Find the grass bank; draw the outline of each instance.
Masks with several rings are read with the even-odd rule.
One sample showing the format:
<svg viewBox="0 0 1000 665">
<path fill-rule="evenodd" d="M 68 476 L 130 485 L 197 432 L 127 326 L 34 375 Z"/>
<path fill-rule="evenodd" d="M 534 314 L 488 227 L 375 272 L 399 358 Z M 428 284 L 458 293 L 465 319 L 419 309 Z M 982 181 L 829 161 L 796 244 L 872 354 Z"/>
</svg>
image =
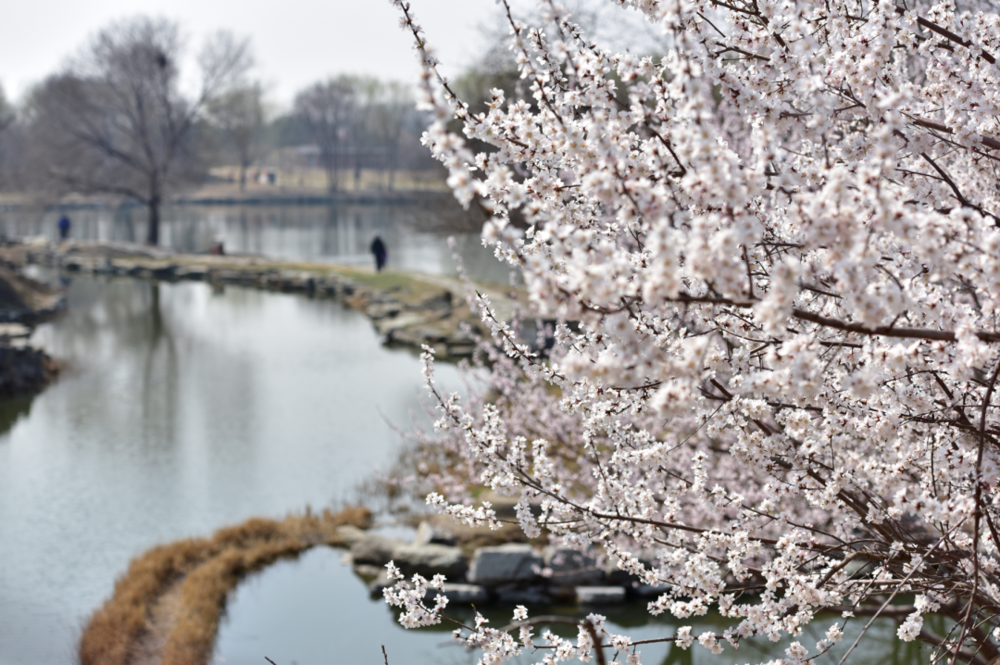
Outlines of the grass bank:
<svg viewBox="0 0 1000 665">
<path fill-rule="evenodd" d="M 200 665 L 209 661 L 220 621 L 228 595 L 245 576 L 282 558 L 294 556 L 316 545 L 344 546 L 337 527 L 349 525 L 365 528 L 370 524 L 370 511 L 362 508 L 348 508 L 337 513 L 293 515 L 281 520 L 254 518 L 236 526 L 221 529 L 209 537 L 182 540 L 152 548 L 132 561 L 127 571 L 116 583 L 113 595 L 89 620 L 81 637 L 78 654 L 81 665 L 143 665 L 155 663 L 166 665 Z"/>
</svg>

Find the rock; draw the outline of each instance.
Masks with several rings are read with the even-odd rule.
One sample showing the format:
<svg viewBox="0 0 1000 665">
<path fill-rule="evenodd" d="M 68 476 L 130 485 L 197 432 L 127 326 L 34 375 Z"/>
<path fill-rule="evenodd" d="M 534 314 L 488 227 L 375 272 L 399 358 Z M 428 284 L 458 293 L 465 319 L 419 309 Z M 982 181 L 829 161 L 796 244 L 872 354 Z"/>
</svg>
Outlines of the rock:
<svg viewBox="0 0 1000 665">
<path fill-rule="evenodd" d="M 315 289 L 315 279 L 307 273 L 282 272 L 280 279 L 280 290 L 288 292 L 313 292 Z"/>
<path fill-rule="evenodd" d="M 479 502 L 489 501 L 498 517 L 516 519 L 516 506 L 520 499 L 520 496 L 508 496 L 499 494 L 489 488 L 476 497 Z M 537 518 L 541 513 L 541 509 L 539 503 L 531 503 L 530 508 L 533 515 Z M 465 342 L 468 342 L 467 338 L 463 338 Z"/>
<path fill-rule="evenodd" d="M 382 317 L 373 317 L 373 323 L 380 334 L 392 338 L 400 331 L 421 324 L 425 322 L 426 318 L 424 314 L 414 312 L 408 313 L 400 313 L 396 313 Z M 379 307 L 383 307 L 383 305 L 375 305 L 369 308 L 369 312 L 374 308 Z"/>
<path fill-rule="evenodd" d="M 176 278 L 178 267 L 170 263 L 169 265 L 157 267 L 150 270 L 150 273 L 153 278 L 165 280 L 171 280 Z"/>
<path fill-rule="evenodd" d="M 486 603 L 489 599 L 489 595 L 486 589 L 482 586 L 470 584 L 450 583 L 445 583 L 441 591 L 449 600 L 451 604 L 479 604 Z M 435 589 L 429 589 L 425 597 L 425 602 L 432 604 L 439 591 Z"/>
<path fill-rule="evenodd" d="M 418 527 L 413 543 L 415 545 L 437 544 L 446 545 L 455 545 L 456 539 L 453 533 L 438 528 L 425 521 L 421 521 Z"/>
<path fill-rule="evenodd" d="M 550 604 L 552 600 L 543 588 L 534 585 L 525 587 L 512 584 L 499 587 L 495 590 L 496 597 L 498 602 L 511 604 L 534 605 L 539 605 Z"/>
<path fill-rule="evenodd" d="M 26 346 L 0 346 L 0 398 L 5 398 L 36 393 L 53 380 L 58 372 L 58 367 L 50 357 L 42 351 Z"/>
<path fill-rule="evenodd" d="M 622 603 L 625 599 L 625 588 L 620 586 L 581 586 L 576 589 L 577 602 L 581 604 L 615 604 Z"/>
<path fill-rule="evenodd" d="M 382 319 L 395 317 L 401 313 L 401 305 L 395 301 L 387 302 L 376 302 L 369 305 L 364 309 L 367 316 L 376 321 Z"/>
<path fill-rule="evenodd" d="M 465 344 L 451 344 L 447 345 L 445 355 L 454 358 L 467 358 L 472 356 L 476 349 L 476 345 L 473 343 L 469 343 Z"/>
<path fill-rule="evenodd" d="M 368 582 L 367 586 L 369 593 L 373 598 L 381 596 L 384 588 L 393 586 L 393 581 L 389 579 L 387 572 L 383 569 L 374 580 Z"/>
<path fill-rule="evenodd" d="M 325 278 L 318 279 L 316 283 L 316 293 L 330 297 L 335 297 L 337 294 L 338 285 L 336 279 L 329 277 L 324 279 Z"/>
<path fill-rule="evenodd" d="M 353 525 L 342 525 L 335 528 L 336 536 L 340 538 L 348 547 L 352 547 L 354 544 L 363 539 L 368 535 L 365 531 Z"/>
<path fill-rule="evenodd" d="M 410 307 L 410 309 L 422 311 L 437 310 L 440 316 L 450 314 L 453 304 L 453 294 L 449 291 L 444 291 L 439 294 Z"/>
<path fill-rule="evenodd" d="M 418 573 L 427 577 L 437 574 L 441 574 L 451 577 L 459 576 L 465 573 L 467 566 L 464 555 L 459 548 L 436 544 L 403 544 L 394 548 L 391 553 L 391 559 L 402 572 L 407 575 Z"/>
<path fill-rule="evenodd" d="M 576 602 L 576 589 L 577 587 L 565 585 L 555 585 L 551 584 L 546 588 L 546 592 L 556 601 L 570 603 Z"/>
<path fill-rule="evenodd" d="M 352 566 L 353 572 L 359 577 L 366 581 L 371 581 L 377 579 L 385 570 L 381 567 L 368 564 L 360 564 Z"/>
<path fill-rule="evenodd" d="M 25 338 L 30 336 L 32 332 L 32 329 L 20 323 L 4 323 L 0 325 L 0 341 L 6 341 L 17 338 Z"/>
<path fill-rule="evenodd" d="M 631 593 L 638 598 L 646 599 L 658 597 L 668 591 L 668 587 L 664 586 L 657 586 L 641 583 L 636 583 L 631 589 Z"/>
<path fill-rule="evenodd" d="M 627 572 L 618 568 L 616 560 L 610 558 L 606 560 L 604 568 L 604 579 L 606 583 L 613 585 L 631 586 L 637 579 Z"/>
<path fill-rule="evenodd" d="M 530 580 L 536 578 L 543 562 L 541 558 L 528 544 L 510 543 L 498 546 L 479 548 L 473 557 L 468 577 L 469 582 L 490 586 L 509 582 Z"/>
<path fill-rule="evenodd" d="M 563 547 L 550 546 L 545 550 L 543 559 L 547 571 L 551 571 L 551 575 L 545 574 L 551 584 L 559 586 L 583 586 L 597 584 L 604 580 L 604 572 L 597 564 L 595 559 L 579 551 Z"/>
<path fill-rule="evenodd" d="M 175 273 L 175 277 L 179 279 L 183 279 L 199 281 L 205 280 L 208 274 L 208 270 L 202 266 L 185 266 L 183 267 L 178 267 Z"/>
<path fill-rule="evenodd" d="M 391 560 L 395 548 L 403 543 L 374 534 L 365 534 L 363 538 L 356 541 L 349 549 L 354 563 L 359 564 L 369 564 L 383 566 Z"/>
</svg>

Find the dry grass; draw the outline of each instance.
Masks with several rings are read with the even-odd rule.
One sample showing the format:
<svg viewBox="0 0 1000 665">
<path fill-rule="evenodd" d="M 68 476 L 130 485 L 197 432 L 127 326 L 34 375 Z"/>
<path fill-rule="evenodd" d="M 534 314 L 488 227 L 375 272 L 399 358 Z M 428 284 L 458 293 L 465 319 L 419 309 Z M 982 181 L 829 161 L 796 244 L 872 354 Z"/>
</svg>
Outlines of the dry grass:
<svg viewBox="0 0 1000 665">
<path fill-rule="evenodd" d="M 127 572 L 116 584 L 113 596 L 92 617 L 82 635 L 79 647 L 80 665 L 131 665 L 146 661 L 188 665 L 206 663 L 210 658 L 218 625 L 228 594 L 245 575 L 284 557 L 295 555 L 317 544 L 341 545 L 335 528 L 346 523 L 366 528 L 370 521 L 370 512 L 361 508 L 349 508 L 337 513 L 294 515 L 280 521 L 255 518 L 236 526 L 222 529 L 208 538 L 184 540 L 156 547 L 133 560 Z M 160 599 L 179 590 L 179 595 L 166 617 L 153 611 Z M 151 648 L 147 641 L 165 634 L 164 643 Z"/>
</svg>

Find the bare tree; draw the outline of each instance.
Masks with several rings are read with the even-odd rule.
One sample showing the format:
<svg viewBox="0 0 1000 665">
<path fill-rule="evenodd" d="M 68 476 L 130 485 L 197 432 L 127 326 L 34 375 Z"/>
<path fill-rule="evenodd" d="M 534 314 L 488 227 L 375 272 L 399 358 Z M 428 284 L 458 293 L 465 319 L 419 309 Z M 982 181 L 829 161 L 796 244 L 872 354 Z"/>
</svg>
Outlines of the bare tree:
<svg viewBox="0 0 1000 665">
<path fill-rule="evenodd" d="M 159 241 L 160 207 L 167 193 L 204 173 L 196 133 L 198 120 L 209 101 L 239 80 L 251 64 L 249 43 L 222 31 L 208 40 L 198 56 L 200 79 L 194 95 L 184 95 L 179 87 L 181 40 L 177 24 L 163 19 L 139 17 L 114 24 L 100 32 L 66 70 L 47 79 L 35 92 L 29 106 L 34 161 L 46 187 L 64 192 L 118 195 L 144 203 L 149 211 L 147 243 L 154 245 Z"/>
<path fill-rule="evenodd" d="M 414 111 L 414 95 L 410 87 L 397 82 L 385 82 L 377 82 L 365 114 L 368 133 L 375 145 L 383 151 L 383 167 L 388 173 L 387 189 L 394 189 L 396 171 L 398 167 L 401 142 L 408 118 Z"/>
<path fill-rule="evenodd" d="M 294 113 L 300 120 L 310 137 L 318 145 L 320 161 L 327 174 L 328 187 L 331 192 L 339 190 L 339 172 L 342 165 L 342 157 L 349 142 L 357 107 L 357 88 L 355 79 L 346 75 L 315 84 L 297 94 L 294 103 Z"/>
<path fill-rule="evenodd" d="M 240 170 L 239 180 L 241 191 L 245 189 L 247 169 L 258 158 L 264 138 L 265 122 L 265 114 L 262 88 L 259 81 L 235 86 L 211 100 L 207 106 L 209 119 L 222 133 L 224 141 L 233 152 Z"/>
<path fill-rule="evenodd" d="M 0 188 L 6 188 L 10 186 L 11 176 L 13 170 L 14 154 L 17 149 L 17 140 L 15 124 L 17 117 L 14 109 L 8 101 L 2 87 L 0 87 Z"/>
</svg>

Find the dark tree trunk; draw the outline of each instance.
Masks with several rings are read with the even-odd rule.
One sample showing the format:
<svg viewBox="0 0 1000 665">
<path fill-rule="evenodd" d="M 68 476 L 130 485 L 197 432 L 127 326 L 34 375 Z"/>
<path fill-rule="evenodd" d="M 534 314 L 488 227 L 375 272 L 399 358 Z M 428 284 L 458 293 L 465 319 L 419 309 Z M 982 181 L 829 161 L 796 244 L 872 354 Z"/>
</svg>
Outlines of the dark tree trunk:
<svg viewBox="0 0 1000 665">
<path fill-rule="evenodd" d="M 337 192 L 337 186 L 338 174 L 334 160 L 337 158 L 332 154 L 327 154 L 325 158 L 322 160 L 327 176 L 327 184 L 329 192 Z"/>
<path fill-rule="evenodd" d="M 149 213 L 149 222 L 146 243 L 153 246 L 158 245 L 159 237 L 160 211 L 160 200 L 158 196 L 153 196 L 148 200 L 147 205 Z"/>
</svg>

